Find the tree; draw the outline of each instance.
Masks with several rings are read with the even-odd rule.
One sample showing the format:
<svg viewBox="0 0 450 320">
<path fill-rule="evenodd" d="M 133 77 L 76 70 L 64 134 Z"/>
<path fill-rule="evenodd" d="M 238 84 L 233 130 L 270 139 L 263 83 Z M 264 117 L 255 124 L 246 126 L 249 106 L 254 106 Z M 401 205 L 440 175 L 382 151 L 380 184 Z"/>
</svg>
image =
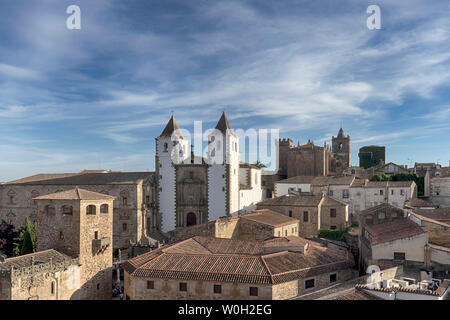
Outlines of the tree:
<svg viewBox="0 0 450 320">
<path fill-rule="evenodd" d="M 372 181 L 390 181 L 391 179 L 391 177 L 385 174 L 380 173 L 375 175 L 369 180 Z"/>
<path fill-rule="evenodd" d="M 259 169 L 266 168 L 267 166 L 258 160 L 257 160 L 255 164 L 255 167 L 256 165 Z"/>
<path fill-rule="evenodd" d="M 33 223 L 26 216 L 24 223 L 19 227 L 18 232 L 18 236 L 14 240 L 14 254 L 17 256 L 31 253 L 36 252 L 37 242 L 36 229 L 36 225 Z"/>
<path fill-rule="evenodd" d="M 14 240 L 18 235 L 18 233 L 14 231 L 14 227 L 12 224 L 8 224 L 6 221 L 2 220 L 0 224 L 0 251 L 2 252 L 7 256 L 13 256 L 14 250 Z"/>
</svg>

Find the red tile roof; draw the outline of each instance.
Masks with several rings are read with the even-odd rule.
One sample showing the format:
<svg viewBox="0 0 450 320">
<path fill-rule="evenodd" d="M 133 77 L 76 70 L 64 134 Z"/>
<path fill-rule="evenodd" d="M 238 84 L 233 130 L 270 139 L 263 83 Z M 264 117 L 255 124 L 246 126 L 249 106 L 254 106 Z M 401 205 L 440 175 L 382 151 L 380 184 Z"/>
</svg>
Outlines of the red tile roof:
<svg viewBox="0 0 450 320">
<path fill-rule="evenodd" d="M 289 217 L 283 214 L 267 209 L 262 209 L 258 210 L 255 210 L 251 213 L 240 216 L 241 219 L 249 220 L 254 222 L 271 226 L 276 227 L 294 224 L 299 222 L 299 220 L 294 218 Z"/>
<path fill-rule="evenodd" d="M 426 233 L 420 226 L 411 220 L 407 218 L 401 218 L 374 225 L 369 225 L 365 226 L 365 230 L 371 235 L 371 239 L 370 244 L 375 245 L 392 241 L 411 237 Z"/>
<path fill-rule="evenodd" d="M 321 247 L 317 245 L 310 245 L 306 253 L 284 251 L 268 254 L 264 253 L 265 241 L 246 241 L 197 236 L 175 244 L 160 248 L 127 261 L 124 265 L 124 269 L 130 274 L 138 277 L 183 279 L 228 282 L 252 283 L 259 284 L 274 284 L 294 280 L 307 275 L 310 276 L 342 269 L 354 267 L 353 257 L 340 250 Z"/>
</svg>

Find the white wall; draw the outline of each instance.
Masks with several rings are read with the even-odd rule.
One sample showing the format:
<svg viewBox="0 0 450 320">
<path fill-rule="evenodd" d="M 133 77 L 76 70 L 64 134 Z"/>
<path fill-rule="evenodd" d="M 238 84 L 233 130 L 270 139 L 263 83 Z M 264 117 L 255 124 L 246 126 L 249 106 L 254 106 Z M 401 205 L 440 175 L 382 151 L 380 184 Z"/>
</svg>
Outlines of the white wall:
<svg viewBox="0 0 450 320">
<path fill-rule="evenodd" d="M 405 259 L 409 261 L 424 262 L 424 248 L 428 241 L 428 237 L 427 233 L 418 235 L 408 238 L 401 239 L 372 246 L 372 259 L 376 260 L 385 259 L 392 260 L 394 257 L 394 252 L 405 252 Z"/>
<path fill-rule="evenodd" d="M 265 191 L 261 187 L 261 170 L 249 168 L 242 168 L 246 170 L 241 170 L 241 174 L 243 173 L 251 176 L 251 189 L 240 189 L 240 213 L 248 213 L 255 209 L 256 209 L 256 204 L 265 198 Z"/>
</svg>

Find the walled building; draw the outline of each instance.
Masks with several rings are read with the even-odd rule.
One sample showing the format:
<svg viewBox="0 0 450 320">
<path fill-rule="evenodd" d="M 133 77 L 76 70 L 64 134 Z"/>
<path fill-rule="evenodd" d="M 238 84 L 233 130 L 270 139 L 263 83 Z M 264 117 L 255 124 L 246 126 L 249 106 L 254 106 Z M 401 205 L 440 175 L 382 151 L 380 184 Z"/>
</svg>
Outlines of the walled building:
<svg viewBox="0 0 450 320">
<path fill-rule="evenodd" d="M 268 199 L 258 203 L 258 209 L 269 209 L 284 214 L 284 215 L 298 219 L 300 224 L 299 229 L 299 235 L 306 238 L 318 236 L 320 229 L 332 229 L 343 230 L 349 226 L 349 222 L 348 204 L 337 200 L 322 194 L 316 195 L 299 195 L 289 194 L 280 197 Z"/>
<path fill-rule="evenodd" d="M 125 262 L 125 298 L 131 300 L 157 300 L 166 299 L 189 300 L 277 300 L 293 298 L 302 294 L 326 288 L 337 283 L 348 280 L 352 277 L 353 258 L 345 251 L 322 247 L 298 237 L 290 237 L 276 238 L 263 241 L 247 241 L 197 236 L 147 253 Z"/>
<path fill-rule="evenodd" d="M 298 219 L 294 219 L 274 211 L 266 209 L 261 210 L 255 210 L 251 213 L 232 217 L 226 217 L 194 226 L 186 227 L 180 227 L 168 232 L 170 242 L 175 242 L 195 236 L 203 236 L 232 239 L 247 240 L 264 240 L 275 237 L 290 236 L 299 236 L 299 223 Z"/>
<path fill-rule="evenodd" d="M 336 173 L 341 173 L 344 169 L 349 167 L 351 162 L 350 157 L 351 153 L 350 144 L 350 136 L 345 136 L 343 129 L 341 127 L 336 138 L 332 136 L 332 143 L 331 147 L 325 143 L 323 147 L 315 145 L 312 141 L 308 141 L 308 143 L 303 145 L 294 146 L 292 139 L 284 139 L 279 141 L 279 169 L 278 174 L 281 179 L 285 178 L 289 178 L 297 176 L 325 176 Z"/>
<path fill-rule="evenodd" d="M 134 172 L 84 171 L 79 173 L 61 174 L 41 174 L 13 181 L 0 184 L 0 218 L 17 227 L 21 225 L 27 216 L 33 221 L 37 221 L 37 208 L 33 198 L 57 192 L 70 190 L 76 187 L 116 197 L 114 204 L 113 239 L 114 245 L 124 248 L 128 247 L 130 243 L 148 241 L 147 234 L 153 234 L 158 231 L 156 206 L 155 185 L 153 181 L 154 173 L 150 172 Z"/>
<path fill-rule="evenodd" d="M 233 131 L 225 113 L 223 113 L 215 128 L 208 138 L 208 150 L 206 158 L 194 156 L 193 151 L 189 152 L 189 142 L 183 135 L 173 115 L 160 136 L 156 138 L 156 162 L 157 192 L 158 223 L 164 233 L 179 227 L 190 226 L 215 220 L 225 216 L 249 212 L 256 207 L 256 203 L 264 198 L 264 191 L 261 186 L 261 169 L 253 165 L 240 163 L 239 138 Z"/>
<path fill-rule="evenodd" d="M 113 214 L 112 210 L 114 197 L 81 189 L 77 188 L 70 190 L 33 198 L 37 203 L 37 253 L 30 254 L 7 259 L 0 263 L 0 299 L 17 300 L 78 300 L 111 299 L 112 289 L 112 224 Z"/>
</svg>

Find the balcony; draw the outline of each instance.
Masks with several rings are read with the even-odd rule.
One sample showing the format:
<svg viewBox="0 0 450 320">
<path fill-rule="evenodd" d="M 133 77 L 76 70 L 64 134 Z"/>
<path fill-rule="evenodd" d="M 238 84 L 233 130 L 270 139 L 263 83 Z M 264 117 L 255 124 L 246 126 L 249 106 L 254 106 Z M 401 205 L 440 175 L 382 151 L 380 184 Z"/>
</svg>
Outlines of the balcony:
<svg viewBox="0 0 450 320">
<path fill-rule="evenodd" d="M 111 243 L 111 239 L 108 237 L 104 237 L 100 239 L 93 239 L 92 245 L 93 253 L 100 253 L 106 250 Z"/>
</svg>

